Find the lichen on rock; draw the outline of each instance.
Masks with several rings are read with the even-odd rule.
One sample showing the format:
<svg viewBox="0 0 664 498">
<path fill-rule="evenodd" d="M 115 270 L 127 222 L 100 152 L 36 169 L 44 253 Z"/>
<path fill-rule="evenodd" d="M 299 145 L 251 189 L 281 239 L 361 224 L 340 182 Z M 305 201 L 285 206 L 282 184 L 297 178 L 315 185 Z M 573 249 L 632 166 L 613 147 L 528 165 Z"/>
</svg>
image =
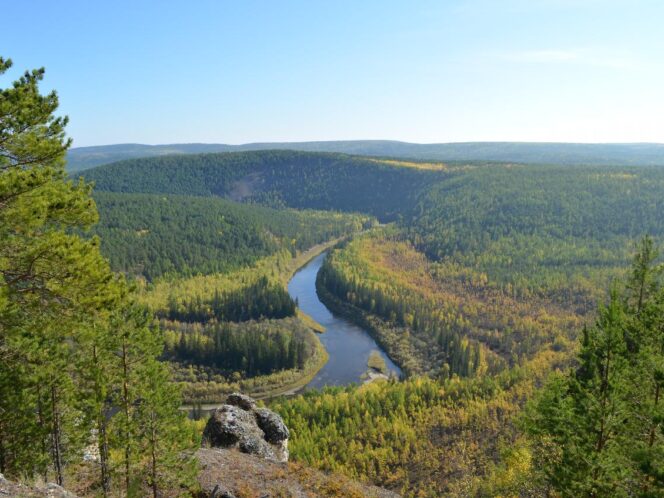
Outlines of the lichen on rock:
<svg viewBox="0 0 664 498">
<path fill-rule="evenodd" d="M 252 398 L 238 393 L 233 393 L 226 398 L 226 403 L 212 412 L 203 433 L 202 446 L 212 448 L 236 449 L 244 453 L 253 454 L 273 461 L 282 462 L 288 461 L 288 444 L 289 432 L 281 417 L 267 408 L 257 408 L 256 403 Z"/>
</svg>

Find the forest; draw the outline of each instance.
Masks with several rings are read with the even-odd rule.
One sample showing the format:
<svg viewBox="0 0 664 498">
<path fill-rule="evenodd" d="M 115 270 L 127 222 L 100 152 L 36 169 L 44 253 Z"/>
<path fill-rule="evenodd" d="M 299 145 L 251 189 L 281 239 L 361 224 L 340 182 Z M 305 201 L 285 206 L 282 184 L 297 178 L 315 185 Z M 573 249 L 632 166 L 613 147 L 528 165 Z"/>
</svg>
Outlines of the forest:
<svg viewBox="0 0 664 498">
<path fill-rule="evenodd" d="M 121 194 L 96 191 L 94 197 L 101 219 L 91 233 L 100 237 L 102 251 L 109 259 L 113 269 L 152 281 L 160 277 L 191 276 L 201 274 L 224 273 L 254 264 L 259 259 L 273 254 L 282 249 L 288 249 L 293 253 L 372 225 L 369 216 L 355 216 L 319 211 L 276 210 L 256 205 L 245 205 L 218 198 L 204 198 L 189 196 L 163 195 Z"/>
<path fill-rule="evenodd" d="M 194 194 L 207 199 L 227 198 L 257 209 L 328 209 L 366 213 L 390 224 L 347 239 L 331 251 L 317 278 L 318 295 L 330 309 L 363 326 L 409 377 L 402 382 L 375 382 L 367 386 L 330 389 L 272 403 L 295 429 L 293 456 L 309 464 L 376 483 L 410 496 L 557 496 L 577 496 L 537 469 L 545 469 L 527 418 L 536 411 L 531 405 L 551 372 L 565 373 L 578 362 L 579 341 L 610 295 L 611 283 L 626 282 L 638 239 L 649 233 L 656 245 L 662 238 L 664 171 L 652 166 L 548 166 L 490 163 L 443 163 L 421 160 L 361 158 L 344 155 L 266 151 L 238 154 L 214 154 L 176 158 L 137 159 L 89 171 L 102 190 Z M 289 256 L 284 252 L 258 259 L 251 268 L 223 274 L 193 275 L 174 282 L 160 281 L 139 288 L 139 296 L 159 317 L 211 324 L 197 341 L 207 343 L 225 305 L 251 286 L 280 281 Z M 217 386 L 252 380 L 242 369 L 235 377 L 192 362 L 178 363 L 177 375 L 199 399 L 208 399 Z M 244 318 L 259 317 L 240 305 Z M 227 164 L 235 164 L 234 174 L 225 177 Z M 192 168 L 176 172 L 176 161 Z M 584 492 L 588 496 L 612 496 L 608 493 Z M 301 181 L 286 182 L 285 172 Z M 205 376 L 217 379 L 205 388 Z M 158 176 L 159 167 L 174 173 Z M 218 289 L 224 288 L 229 298 L 221 298 Z M 365 229 L 373 225 L 368 219 L 360 224 Z M 277 295 L 266 300 L 280 303 Z"/>
<path fill-rule="evenodd" d="M 324 360 L 325 355 L 315 334 L 297 318 L 251 321 L 239 323 L 227 322 L 204 325 L 197 323 L 188 323 L 161 321 L 161 325 L 165 332 L 164 358 L 170 362 L 174 373 L 174 379 L 183 389 L 183 395 L 186 403 L 207 402 L 214 403 L 223 397 L 224 393 L 240 391 L 261 395 L 295 383 L 303 372 L 309 372 Z"/>
<path fill-rule="evenodd" d="M 432 158 L 372 158 L 333 153 L 271 150 L 137 158 L 86 170 L 83 179 L 65 172 L 67 118 L 57 117 L 58 95 L 39 93 L 43 70 L 28 71 L 0 96 L 0 473 L 18 481 L 52 480 L 86 496 L 188 496 L 195 492 L 200 425 L 187 419 L 182 403 L 218 402 L 227 392 L 240 391 L 265 399 L 284 418 L 291 432 L 290 447 L 294 461 L 392 489 L 407 497 L 465 496 L 664 497 L 664 270 L 660 248 L 664 233 L 664 169 L 650 166 L 551 166 L 485 162 L 441 163 Z M 285 287 L 293 272 L 326 247 L 330 251 L 316 281 L 318 294 L 330 310 L 362 326 L 404 371 L 405 379 L 393 378 L 278 397 L 305 385 L 327 360 L 327 352 Z M 98 466 L 81 463 L 89 447 L 99 454 Z M 0 58 L 0 74 L 11 68 L 11 61 Z"/>
<path fill-rule="evenodd" d="M 494 375 L 470 377 L 455 376 L 440 380 L 427 377 L 310 392 L 296 398 L 277 400 L 273 405 L 294 429 L 293 455 L 313 465 L 367 479 L 410 496 L 529 496 L 594 497 L 663 496 L 664 440 L 661 395 L 664 386 L 662 332 L 664 281 L 658 250 L 650 237 L 640 242 L 625 280 L 613 284 L 593 320 L 577 329 L 578 344 L 570 353 L 546 348 L 519 364 Z"/>
<path fill-rule="evenodd" d="M 298 319 L 284 320 L 296 316 L 296 304 L 285 290 L 284 279 L 292 269 L 296 257 L 312 247 L 373 226 L 376 219 L 366 215 L 310 210 L 276 209 L 255 204 L 243 204 L 216 197 L 95 192 L 94 197 L 101 219 L 89 235 L 100 237 L 102 254 L 108 256 L 112 270 L 124 272 L 134 283 L 136 299 L 144 305 L 159 319 L 167 337 L 167 346 L 162 358 L 167 361 L 188 402 L 216 401 L 239 387 L 255 395 L 292 386 L 322 366 L 324 356 L 317 341 Z M 179 333 L 178 348 L 168 347 L 172 333 Z M 290 347 L 290 356 L 282 354 L 282 347 Z"/>
<path fill-rule="evenodd" d="M 417 247 L 435 261 L 450 261 L 484 272 L 492 283 L 524 297 L 535 295 L 553 298 L 562 304 L 573 304 L 591 309 L 596 302 L 598 288 L 603 290 L 607 278 L 615 276 L 628 265 L 635 241 L 646 234 L 660 239 L 664 231 L 662 188 L 664 184 L 664 169 L 652 167 L 550 167 L 515 165 L 469 170 L 448 181 L 438 183 L 423 195 L 408 227 L 409 237 Z"/>
<path fill-rule="evenodd" d="M 392 221 L 415 204 L 420 191 L 443 173 L 424 169 L 398 167 L 385 162 L 341 154 L 288 151 L 258 151 L 254 152 L 205 154 L 132 159 L 84 171 L 86 181 L 94 181 L 97 191 L 167 194 L 226 197 L 236 201 L 261 203 L 274 207 L 286 206 L 301 209 L 319 209 L 366 213 L 377 217 L 382 221 Z"/>
</svg>

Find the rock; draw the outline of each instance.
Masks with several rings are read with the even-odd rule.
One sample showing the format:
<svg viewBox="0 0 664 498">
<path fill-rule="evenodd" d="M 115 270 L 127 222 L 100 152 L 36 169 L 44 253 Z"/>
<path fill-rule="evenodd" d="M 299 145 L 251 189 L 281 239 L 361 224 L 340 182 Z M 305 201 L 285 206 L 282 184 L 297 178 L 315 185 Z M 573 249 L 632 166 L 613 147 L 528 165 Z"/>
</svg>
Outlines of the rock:
<svg viewBox="0 0 664 498">
<path fill-rule="evenodd" d="M 257 424 L 264 433 L 266 441 L 272 445 L 275 454 L 278 461 L 285 462 L 289 460 L 288 441 L 290 435 L 288 429 L 280 416 L 268 409 L 264 408 L 257 408 L 255 413 Z"/>
<path fill-rule="evenodd" d="M 209 498 L 236 498 L 236 496 L 227 488 L 221 484 L 216 484 L 209 495 Z"/>
<path fill-rule="evenodd" d="M 278 443 L 288 439 L 290 435 L 288 429 L 280 416 L 274 412 L 266 408 L 257 408 L 255 413 L 257 424 L 264 433 L 266 441 L 273 443 Z"/>
<path fill-rule="evenodd" d="M 236 449 L 244 453 L 253 454 L 273 461 L 284 462 L 288 461 L 288 442 L 289 432 L 280 416 L 270 410 L 263 408 L 257 408 L 254 400 L 247 396 L 235 393 L 227 398 L 226 403 L 212 412 L 204 430 L 202 440 L 203 447 L 217 448 Z"/>
<path fill-rule="evenodd" d="M 60 486 L 56 484 L 52 483 L 47 483 L 45 490 L 45 496 L 51 498 L 74 498 L 74 495 L 68 492 Z"/>
<path fill-rule="evenodd" d="M 226 398 L 226 404 L 237 406 L 247 411 L 253 411 L 256 407 L 256 402 L 251 397 L 244 395 L 240 393 L 233 393 Z"/>
</svg>

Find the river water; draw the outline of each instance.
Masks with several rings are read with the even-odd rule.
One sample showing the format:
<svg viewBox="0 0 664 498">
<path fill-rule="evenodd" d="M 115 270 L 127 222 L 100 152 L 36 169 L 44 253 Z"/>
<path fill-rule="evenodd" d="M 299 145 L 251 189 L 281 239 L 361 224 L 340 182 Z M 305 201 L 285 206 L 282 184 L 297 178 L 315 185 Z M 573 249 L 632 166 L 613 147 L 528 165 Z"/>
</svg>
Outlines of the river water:
<svg viewBox="0 0 664 498">
<path fill-rule="evenodd" d="M 332 313 L 318 298 L 315 285 L 317 274 L 327 254 L 326 252 L 314 258 L 294 274 L 288 284 L 288 291 L 293 299 L 297 299 L 300 309 L 326 328 L 326 331 L 318 336 L 330 356 L 328 362 L 302 390 L 321 388 L 325 386 L 339 386 L 364 382 L 363 375 L 368 369 L 367 361 L 372 350 L 378 351 L 383 358 L 390 372 L 400 376 L 401 371 L 382 350 L 368 332 L 345 319 Z M 201 405 L 202 412 L 206 413 L 219 406 L 219 403 Z M 182 409 L 192 414 L 192 405 L 183 405 Z"/>
<path fill-rule="evenodd" d="M 363 382 L 362 375 L 368 370 L 367 361 L 370 353 L 375 350 L 379 352 L 384 359 L 389 370 L 400 377 L 401 371 L 380 348 L 372 337 L 366 331 L 343 318 L 332 313 L 318 298 L 315 284 L 317 274 L 327 254 L 323 253 L 310 261 L 293 276 L 288 285 L 288 291 L 292 298 L 297 300 L 301 310 L 325 327 L 326 331 L 318 336 L 328 352 L 330 359 L 305 388 L 305 389 L 344 385 Z"/>
</svg>

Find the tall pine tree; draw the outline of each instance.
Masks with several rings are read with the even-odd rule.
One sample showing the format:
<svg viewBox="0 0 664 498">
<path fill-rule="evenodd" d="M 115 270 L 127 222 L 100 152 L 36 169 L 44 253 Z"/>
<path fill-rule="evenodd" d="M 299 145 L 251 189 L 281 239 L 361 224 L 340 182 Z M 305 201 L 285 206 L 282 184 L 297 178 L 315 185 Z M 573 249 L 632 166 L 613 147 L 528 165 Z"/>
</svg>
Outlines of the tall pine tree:
<svg viewBox="0 0 664 498">
<path fill-rule="evenodd" d="M 38 86 L 45 72 L 41 69 L 26 73 L 0 94 L 0 473 L 17 478 L 40 475 L 64 485 L 71 464 L 80 464 L 84 447 L 92 443 L 99 448 L 99 491 L 106 496 L 122 486 L 112 476 L 122 473 L 112 455 L 128 455 L 124 482 L 134 484 L 142 495 L 149 488 L 154 495 L 169 490 L 176 481 L 181 492 L 191 480 L 191 461 L 185 457 L 188 444 L 182 430 L 183 415 L 178 409 L 180 397 L 170 384 L 165 367 L 158 362 L 162 345 L 160 333 L 146 313 L 136 308 L 123 278 L 114 275 L 99 250 L 99 240 L 77 234 L 97 221 L 97 211 L 90 196 L 91 186 L 81 181 L 74 183 L 65 175 L 65 153 L 71 142 L 65 135 L 66 118 L 53 116 L 58 104 L 57 94 L 40 95 Z M 0 76 L 11 67 L 11 61 L 0 58 Z M 150 461 L 149 471 L 143 468 Z"/>
</svg>

